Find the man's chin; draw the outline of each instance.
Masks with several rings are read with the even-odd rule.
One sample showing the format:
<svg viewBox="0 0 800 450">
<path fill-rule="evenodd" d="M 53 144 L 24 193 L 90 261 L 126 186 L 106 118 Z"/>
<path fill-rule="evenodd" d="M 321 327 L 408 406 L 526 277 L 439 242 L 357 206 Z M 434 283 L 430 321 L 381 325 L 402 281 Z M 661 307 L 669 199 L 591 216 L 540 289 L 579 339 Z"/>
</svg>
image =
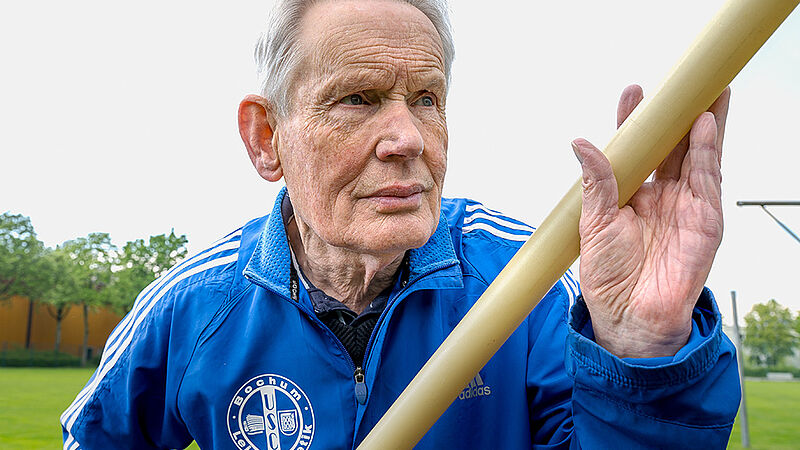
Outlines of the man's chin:
<svg viewBox="0 0 800 450">
<path fill-rule="evenodd" d="M 365 251 L 371 253 L 401 253 L 407 250 L 421 247 L 426 244 L 432 235 L 435 228 L 430 223 L 422 224 L 418 221 L 404 221 L 388 220 L 363 228 L 363 233 L 360 239 Z"/>
</svg>

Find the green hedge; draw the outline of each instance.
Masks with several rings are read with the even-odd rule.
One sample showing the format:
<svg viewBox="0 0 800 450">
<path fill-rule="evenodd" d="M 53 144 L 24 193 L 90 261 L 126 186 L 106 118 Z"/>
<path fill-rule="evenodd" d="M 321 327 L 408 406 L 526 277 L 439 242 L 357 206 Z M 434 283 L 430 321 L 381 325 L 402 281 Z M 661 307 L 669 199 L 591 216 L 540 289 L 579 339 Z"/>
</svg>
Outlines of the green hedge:
<svg viewBox="0 0 800 450">
<path fill-rule="evenodd" d="M 800 368 L 796 367 L 783 365 L 779 366 L 771 367 L 757 367 L 751 366 L 746 364 L 744 370 L 745 376 L 749 377 L 753 377 L 764 378 L 768 372 L 785 372 L 792 373 L 794 378 L 800 378 Z"/>
<path fill-rule="evenodd" d="M 0 367 L 79 367 L 81 362 L 79 357 L 65 353 L 50 351 L 39 351 L 16 348 L 12 349 L 0 350 Z M 99 357 L 89 359 L 89 365 L 99 365 Z"/>
</svg>

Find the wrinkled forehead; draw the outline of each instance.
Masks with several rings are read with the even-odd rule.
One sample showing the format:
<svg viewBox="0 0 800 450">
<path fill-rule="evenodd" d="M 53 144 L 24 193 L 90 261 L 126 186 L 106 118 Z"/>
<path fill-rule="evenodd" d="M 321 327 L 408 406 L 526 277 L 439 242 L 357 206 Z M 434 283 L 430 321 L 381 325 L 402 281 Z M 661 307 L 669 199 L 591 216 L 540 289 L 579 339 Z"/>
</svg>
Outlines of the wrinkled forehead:
<svg viewBox="0 0 800 450">
<path fill-rule="evenodd" d="M 349 0 L 331 1 L 314 4 L 304 15 L 298 44 L 303 55 L 302 72 L 329 76 L 352 67 L 369 68 L 396 72 L 401 67 L 403 71 L 422 72 L 437 72 L 444 78 L 444 58 L 441 40 L 434 26 L 425 14 L 408 3 L 392 0 Z"/>
</svg>

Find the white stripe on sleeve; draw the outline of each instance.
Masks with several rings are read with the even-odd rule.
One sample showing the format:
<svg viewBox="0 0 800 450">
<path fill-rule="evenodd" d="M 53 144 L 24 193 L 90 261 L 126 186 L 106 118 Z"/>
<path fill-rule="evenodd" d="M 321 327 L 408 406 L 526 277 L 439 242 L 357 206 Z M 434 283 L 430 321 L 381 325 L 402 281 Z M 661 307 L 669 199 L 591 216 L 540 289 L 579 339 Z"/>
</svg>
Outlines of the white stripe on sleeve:
<svg viewBox="0 0 800 450">
<path fill-rule="evenodd" d="M 463 233 L 468 233 L 475 230 L 482 230 L 499 237 L 509 240 L 523 242 L 528 240 L 530 233 L 521 235 L 522 234 L 513 234 L 496 228 L 486 223 L 476 222 L 462 228 Z"/>
<path fill-rule="evenodd" d="M 239 248 L 240 241 L 233 239 L 241 234 L 241 230 L 228 236 L 229 241 L 210 249 L 203 250 L 194 256 L 177 265 L 162 277 L 152 283 L 137 298 L 137 303 L 134 308 L 118 326 L 109 338 L 109 344 L 104 351 L 98 371 L 93 380 L 81 391 L 72 404 L 61 416 L 61 421 L 69 435 L 64 445 L 65 449 L 72 450 L 78 445 L 72 436 L 70 429 L 89 398 L 107 373 L 111 370 L 131 341 L 136 330 L 154 305 L 177 283 L 189 277 L 212 268 L 235 262 L 238 258 L 238 253 L 211 260 L 190 269 L 184 270 L 189 266 L 201 260 L 222 252 Z"/>
<path fill-rule="evenodd" d="M 534 228 L 523 224 L 515 223 L 500 217 L 494 216 L 479 212 L 477 212 L 464 218 L 464 224 L 466 225 L 471 223 L 477 219 L 483 219 L 491 221 L 505 227 L 530 233 L 534 233 Z"/>
<path fill-rule="evenodd" d="M 232 240 L 218 246 L 203 250 L 192 257 L 188 258 L 171 269 L 163 276 L 153 282 L 138 295 L 133 309 L 119 324 L 108 338 L 106 347 L 103 352 L 98 370 L 102 369 L 106 363 L 117 352 L 120 343 L 129 333 L 133 324 L 135 323 L 143 309 L 147 308 L 149 302 L 155 293 L 172 279 L 180 274 L 182 270 L 196 262 L 227 250 L 237 249 L 241 242 L 237 240 Z M 76 406 L 90 391 L 88 384 L 78 395 L 72 405 L 61 415 L 62 424 L 72 412 Z M 237 237 L 238 235 L 231 235 L 230 239 Z"/>
</svg>

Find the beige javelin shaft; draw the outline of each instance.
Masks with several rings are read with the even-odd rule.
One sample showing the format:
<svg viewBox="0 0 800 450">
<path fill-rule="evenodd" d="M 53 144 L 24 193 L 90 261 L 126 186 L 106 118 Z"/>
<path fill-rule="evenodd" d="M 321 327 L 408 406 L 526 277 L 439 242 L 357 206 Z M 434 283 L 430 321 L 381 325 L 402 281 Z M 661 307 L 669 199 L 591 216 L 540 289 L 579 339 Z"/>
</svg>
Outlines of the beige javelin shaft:
<svg viewBox="0 0 800 450">
<path fill-rule="evenodd" d="M 579 253 L 578 225 L 581 207 L 581 184 L 579 179 L 436 351 L 360 445 L 359 449 L 380 449 L 411 448 L 418 442 L 475 375 L 488 361 L 577 257 Z M 611 163 L 619 186 L 620 206 L 624 205 L 649 175 L 688 131 L 695 118 L 707 109 L 761 46 L 797 5 L 800 0 L 729 0 L 715 16 L 681 59 L 656 93 L 636 109 L 608 144 L 604 151 Z"/>
</svg>

